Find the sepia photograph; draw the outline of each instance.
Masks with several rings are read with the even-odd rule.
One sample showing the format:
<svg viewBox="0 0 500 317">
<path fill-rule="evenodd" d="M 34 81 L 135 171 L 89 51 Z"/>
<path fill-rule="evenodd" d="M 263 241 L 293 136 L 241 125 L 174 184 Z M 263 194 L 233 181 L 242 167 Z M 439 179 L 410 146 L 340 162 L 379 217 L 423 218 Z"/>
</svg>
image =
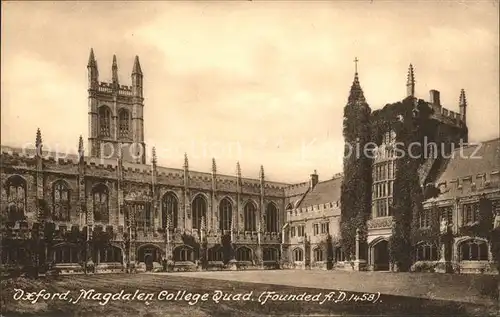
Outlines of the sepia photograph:
<svg viewBox="0 0 500 317">
<path fill-rule="evenodd" d="M 0 317 L 311 316 L 500 316 L 500 41 L 498 0 L 383 0 L 335 1 L 277 0 L 173 1 L 1 1 Z"/>
</svg>

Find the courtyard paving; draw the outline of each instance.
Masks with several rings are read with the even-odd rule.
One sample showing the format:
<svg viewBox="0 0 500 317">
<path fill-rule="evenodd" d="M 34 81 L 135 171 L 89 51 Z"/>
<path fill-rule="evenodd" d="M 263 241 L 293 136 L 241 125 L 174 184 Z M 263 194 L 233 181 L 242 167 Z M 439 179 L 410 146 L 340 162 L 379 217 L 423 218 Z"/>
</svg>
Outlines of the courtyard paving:
<svg viewBox="0 0 500 317">
<path fill-rule="evenodd" d="M 499 276 L 493 275 L 420 273 L 362 272 L 330 271 L 308 270 L 265 270 L 263 271 L 234 271 L 200 272 L 152 273 L 147 274 L 172 274 L 190 277 L 256 283 L 337 290 L 356 292 L 368 292 L 372 293 L 379 292 L 383 294 L 442 300 L 446 300 L 487 305 L 496 304 L 497 282 Z"/>
</svg>

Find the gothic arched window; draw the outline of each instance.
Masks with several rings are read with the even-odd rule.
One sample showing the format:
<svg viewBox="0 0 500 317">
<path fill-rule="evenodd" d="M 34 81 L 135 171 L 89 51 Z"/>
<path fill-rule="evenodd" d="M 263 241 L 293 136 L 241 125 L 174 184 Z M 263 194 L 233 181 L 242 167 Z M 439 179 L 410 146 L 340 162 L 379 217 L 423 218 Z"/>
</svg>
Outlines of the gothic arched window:
<svg viewBox="0 0 500 317">
<path fill-rule="evenodd" d="M 109 223 L 109 192 L 107 187 L 103 184 L 98 184 L 100 185 L 95 186 L 92 193 L 93 201 L 93 207 L 94 221 L 96 222 Z"/>
<path fill-rule="evenodd" d="M 219 216 L 220 214 L 219 222 L 219 226 L 220 230 L 229 230 L 231 229 L 232 217 L 232 206 L 230 201 L 226 198 L 225 198 L 220 202 L 219 207 Z"/>
<path fill-rule="evenodd" d="M 167 193 L 163 196 L 162 203 L 162 225 L 165 230 L 168 226 L 168 229 L 177 228 L 178 224 L 178 201 L 176 197 L 173 193 Z"/>
<path fill-rule="evenodd" d="M 6 185 L 7 189 L 7 198 L 8 214 L 8 218 L 9 222 L 14 222 L 26 219 L 25 218 L 26 200 L 27 200 L 26 193 L 26 182 L 21 176 L 15 175 L 8 178 Z"/>
<path fill-rule="evenodd" d="M 244 230 L 247 231 L 256 231 L 256 208 L 254 203 L 253 202 L 249 202 L 245 205 L 244 210 Z"/>
<path fill-rule="evenodd" d="M 468 240 L 460 243 L 460 261 L 484 261 L 488 260 L 488 246 L 486 242 L 481 240 Z"/>
<path fill-rule="evenodd" d="M 206 217 L 207 205 L 206 200 L 200 195 L 199 195 L 193 200 L 192 205 L 192 228 L 195 229 L 201 229 L 202 224 L 202 220 L 206 222 Z"/>
<path fill-rule="evenodd" d="M 317 248 L 315 249 L 314 250 L 314 259 L 317 263 L 318 262 L 324 261 L 323 254 L 323 250 L 321 248 Z"/>
<path fill-rule="evenodd" d="M 277 249 L 273 248 L 264 248 L 263 251 L 263 260 L 266 261 L 277 261 L 278 259 L 278 253 Z"/>
<path fill-rule="evenodd" d="M 252 259 L 251 254 L 252 254 L 250 249 L 247 247 L 241 247 L 237 249 L 236 256 L 236 260 L 239 261 L 251 261 Z"/>
<path fill-rule="evenodd" d="M 278 232 L 278 211 L 276 207 L 273 203 L 269 203 L 267 206 L 266 213 L 266 232 Z"/>
<path fill-rule="evenodd" d="M 438 258 L 438 251 L 436 245 L 428 243 L 419 243 L 416 248 L 416 260 L 419 261 L 436 261 Z"/>
<path fill-rule="evenodd" d="M 126 109 L 121 109 L 119 112 L 119 131 L 120 137 L 129 137 L 129 125 L 130 120 L 129 111 Z"/>
<path fill-rule="evenodd" d="M 177 247 L 174 251 L 174 261 L 183 261 L 181 262 L 188 261 L 194 261 L 193 254 L 193 250 L 185 246 L 179 246 L 181 247 Z"/>
<path fill-rule="evenodd" d="M 295 261 L 299 261 L 299 262 L 304 260 L 303 254 L 303 250 L 300 248 L 295 248 L 293 252 L 293 260 Z"/>
<path fill-rule="evenodd" d="M 221 247 L 217 246 L 213 247 L 208 250 L 208 261 L 223 261 L 223 252 Z"/>
<path fill-rule="evenodd" d="M 111 134 L 110 132 L 111 128 L 110 126 L 111 118 L 111 113 L 108 107 L 106 106 L 101 106 L 99 109 L 98 113 L 99 119 L 99 134 L 102 136 L 108 136 L 108 138 Z"/>
<path fill-rule="evenodd" d="M 55 263 L 77 263 L 81 260 L 80 259 L 79 251 L 77 247 L 69 244 L 64 244 L 66 245 L 60 245 L 56 247 L 55 246 L 54 255 L 54 259 Z"/>
<path fill-rule="evenodd" d="M 122 261 L 122 253 L 121 249 L 115 246 L 106 246 L 108 247 L 101 248 L 99 252 L 100 252 L 99 262 L 101 263 L 105 263 L 116 262 L 121 263 Z"/>
<path fill-rule="evenodd" d="M 340 247 L 339 247 L 335 249 L 335 262 L 341 262 L 345 261 L 345 255 L 342 248 Z"/>
<path fill-rule="evenodd" d="M 54 183 L 53 188 L 53 219 L 59 221 L 70 221 L 70 193 L 67 183 L 61 180 L 60 180 Z"/>
</svg>

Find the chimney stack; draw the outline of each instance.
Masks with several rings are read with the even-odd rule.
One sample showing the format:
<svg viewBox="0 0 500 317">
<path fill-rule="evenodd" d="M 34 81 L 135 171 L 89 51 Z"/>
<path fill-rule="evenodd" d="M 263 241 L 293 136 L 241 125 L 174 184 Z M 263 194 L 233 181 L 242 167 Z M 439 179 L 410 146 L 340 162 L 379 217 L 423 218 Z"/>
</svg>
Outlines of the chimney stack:
<svg viewBox="0 0 500 317">
<path fill-rule="evenodd" d="M 441 106 L 440 99 L 440 92 L 436 90 L 430 90 L 430 103 L 436 106 Z"/>
<path fill-rule="evenodd" d="M 314 172 L 314 173 L 310 175 L 310 188 L 313 189 L 317 184 L 319 180 L 318 174 L 317 173 L 315 169 Z"/>
</svg>

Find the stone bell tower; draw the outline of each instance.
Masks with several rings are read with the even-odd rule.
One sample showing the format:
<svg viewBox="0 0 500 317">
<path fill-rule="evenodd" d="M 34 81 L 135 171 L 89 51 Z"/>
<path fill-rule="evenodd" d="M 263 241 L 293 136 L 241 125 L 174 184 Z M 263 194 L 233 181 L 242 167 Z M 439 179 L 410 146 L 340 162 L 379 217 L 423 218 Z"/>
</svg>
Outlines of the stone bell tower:
<svg viewBox="0 0 500 317">
<path fill-rule="evenodd" d="M 143 89 L 143 76 L 138 56 L 135 59 L 131 75 L 132 86 L 120 85 L 118 73 L 118 65 L 116 55 L 113 56 L 112 71 L 112 82 L 100 82 L 98 68 L 93 49 L 91 49 L 87 67 L 88 71 L 88 100 L 89 134 L 88 142 L 90 157 L 113 159 L 121 155 L 124 162 L 145 164 L 145 157 L 146 147 L 144 141 L 144 123 L 143 110 L 144 106 Z"/>
</svg>

